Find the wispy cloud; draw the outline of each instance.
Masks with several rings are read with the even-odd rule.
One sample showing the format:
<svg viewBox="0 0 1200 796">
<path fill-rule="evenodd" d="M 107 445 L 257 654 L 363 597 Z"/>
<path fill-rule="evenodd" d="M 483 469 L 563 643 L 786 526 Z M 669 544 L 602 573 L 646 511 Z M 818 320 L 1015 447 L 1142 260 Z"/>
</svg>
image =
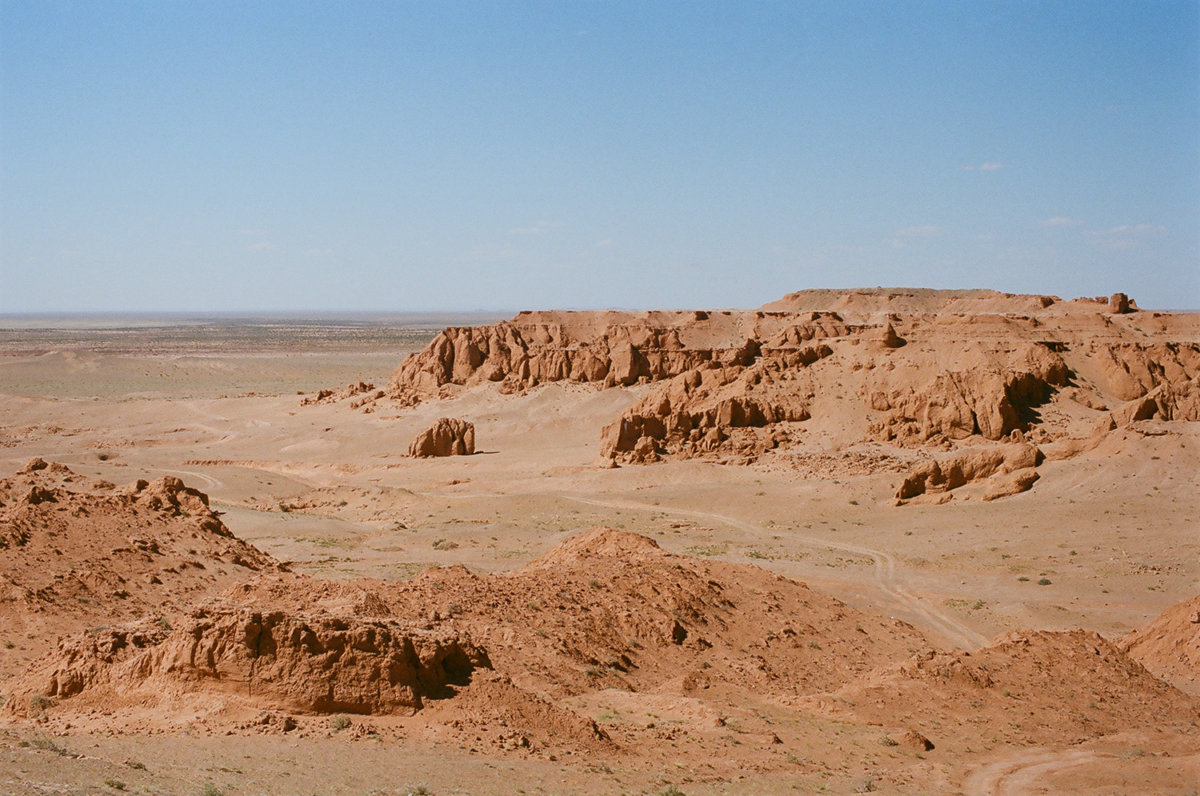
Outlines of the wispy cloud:
<svg viewBox="0 0 1200 796">
<path fill-rule="evenodd" d="M 910 241 L 919 240 L 925 240 L 940 237 L 947 233 L 946 228 L 936 225 L 917 225 L 904 228 L 896 231 L 890 241 L 891 248 L 901 249 L 906 247 Z"/>
<path fill-rule="evenodd" d="M 1081 220 L 1063 216 L 1058 216 L 1045 219 L 1038 224 L 1043 228 L 1055 228 L 1079 226 L 1085 223 Z"/>
<path fill-rule="evenodd" d="M 460 259 L 466 262 L 476 263 L 481 262 L 493 262 L 499 260 L 508 260 L 517 257 L 519 252 L 515 247 L 508 245 L 478 244 L 467 250 Z"/>
<path fill-rule="evenodd" d="M 605 248 L 613 246 L 613 241 L 610 239 L 605 239 L 599 241 L 595 243 L 595 248 Z"/>
<path fill-rule="evenodd" d="M 1097 244 L 1106 248 L 1116 250 L 1125 250 L 1137 248 L 1145 244 L 1147 240 L 1163 235 L 1167 232 L 1166 226 L 1146 223 L 1141 223 L 1130 225 L 1119 225 L 1103 230 L 1091 231 L 1087 233 Z"/>
<path fill-rule="evenodd" d="M 508 234 L 517 235 L 537 235 L 543 233 L 555 225 L 548 221 L 544 220 L 540 220 L 530 226 L 511 229 Z"/>
<path fill-rule="evenodd" d="M 991 172 L 1001 170 L 1005 167 L 1004 164 L 997 162 L 983 162 L 979 164 L 966 165 L 962 167 L 962 170 L 967 171 L 974 171 Z"/>
<path fill-rule="evenodd" d="M 1166 227 L 1162 225 L 1156 225 L 1144 223 L 1133 225 L 1122 225 L 1114 227 L 1104 231 L 1104 234 L 1126 235 L 1131 234 L 1141 235 L 1148 234 L 1160 234 L 1166 232 Z"/>
<path fill-rule="evenodd" d="M 258 253 L 270 252 L 278 250 L 278 245 L 269 241 L 261 241 L 249 245 L 245 248 L 247 252 Z"/>
<path fill-rule="evenodd" d="M 935 225 L 920 225 L 909 227 L 899 230 L 896 234 L 902 237 L 909 238 L 927 238 L 938 237 L 946 234 L 946 228 Z"/>
</svg>

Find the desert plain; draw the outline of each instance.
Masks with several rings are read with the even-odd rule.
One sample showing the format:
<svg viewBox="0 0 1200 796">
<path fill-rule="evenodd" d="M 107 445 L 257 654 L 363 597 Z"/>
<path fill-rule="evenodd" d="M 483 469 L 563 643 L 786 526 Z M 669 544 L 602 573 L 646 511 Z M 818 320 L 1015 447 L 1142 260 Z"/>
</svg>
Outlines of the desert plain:
<svg viewBox="0 0 1200 796">
<path fill-rule="evenodd" d="M 1200 313 L 1142 309 L 1122 295 L 1074 299 L 981 291 L 871 290 L 797 292 L 753 310 L 526 312 L 511 318 L 483 316 L 333 319 L 0 319 L 0 791 L 7 793 L 353 794 L 628 793 L 1196 793 L 1200 766 Z"/>
</svg>

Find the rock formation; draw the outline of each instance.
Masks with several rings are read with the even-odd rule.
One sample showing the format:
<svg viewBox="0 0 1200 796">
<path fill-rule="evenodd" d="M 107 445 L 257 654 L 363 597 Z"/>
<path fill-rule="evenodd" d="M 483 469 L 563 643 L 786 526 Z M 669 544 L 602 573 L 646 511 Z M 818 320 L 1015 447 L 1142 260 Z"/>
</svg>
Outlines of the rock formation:
<svg viewBox="0 0 1200 796">
<path fill-rule="evenodd" d="M 906 341 L 899 337 L 891 323 L 887 322 L 878 337 L 879 344 L 884 348 L 898 348 L 904 345 Z"/>
<path fill-rule="evenodd" d="M 475 429 L 472 423 L 458 419 L 448 418 L 440 418 L 433 425 L 422 432 L 410 443 L 408 453 L 409 457 L 443 457 L 457 455 L 472 455 L 475 451 Z"/>
<path fill-rule="evenodd" d="M 363 581 L 347 584 L 284 574 L 252 579 L 199 606 L 170 629 L 146 621 L 117 628 L 94 628 L 69 639 L 6 685 L 8 715 L 70 716 L 102 706 L 207 704 L 209 710 L 266 710 L 296 713 L 411 714 L 435 700 L 503 687 L 520 689 L 525 703 L 537 704 L 536 693 L 558 698 L 623 684 L 641 691 L 660 687 L 695 669 L 693 684 L 712 681 L 779 695 L 809 694 L 845 685 L 857 674 L 900 660 L 922 637 L 907 624 L 863 613 L 758 567 L 705 561 L 667 553 L 649 538 L 603 527 L 574 537 L 515 573 L 481 575 L 456 567 L 429 570 L 411 582 Z M 576 716 L 580 738 L 596 736 L 595 724 Z M 770 647 L 769 666 L 759 655 Z"/>
<path fill-rule="evenodd" d="M 232 535 L 208 503 L 208 497 L 171 475 L 148 481 L 140 479 L 121 487 L 81 476 L 62 465 L 35 459 L 14 475 L 0 481 L 0 641 L 21 641 L 20 649 L 3 656 L 4 671 L 51 645 L 61 635 L 91 625 L 130 620 L 148 613 L 170 616 L 186 610 L 191 601 L 277 565 L 272 558 Z"/>
<path fill-rule="evenodd" d="M 193 613 L 169 632 L 152 624 L 127 628 L 98 628 L 64 641 L 54 654 L 11 684 L 11 712 L 28 715 L 44 699 L 66 699 L 82 693 L 103 691 L 109 694 L 157 700 L 185 693 L 221 692 L 282 710 L 301 713 L 411 713 L 421 708 L 425 699 L 451 697 L 455 686 L 467 685 L 475 668 L 490 668 L 486 653 L 447 629 L 429 631 L 385 619 L 361 619 L 353 616 L 301 615 L 216 604 Z"/>
<path fill-rule="evenodd" d="M 959 440 L 977 435 L 989 440 L 998 440 L 1025 426 L 1024 414 L 1047 401 L 1056 388 L 1067 384 L 1069 370 L 1061 356 L 1048 346 L 1036 343 L 1019 343 L 1004 352 L 1004 358 L 998 363 L 993 353 L 980 346 L 970 347 L 956 358 L 952 369 L 932 365 L 925 374 L 921 365 L 892 369 L 878 378 L 877 385 L 865 398 L 871 409 L 883 414 L 871 424 L 870 430 L 875 439 L 911 445 L 944 439 Z"/>
<path fill-rule="evenodd" d="M 300 404 L 306 406 L 338 402 L 349 399 L 351 403 L 351 408 L 368 407 L 365 411 L 371 411 L 369 404 L 376 400 L 385 397 L 385 391 L 376 389 L 374 384 L 368 382 L 360 381 L 347 385 L 343 388 L 337 390 L 331 389 L 321 389 L 316 393 L 302 398 Z"/>
<path fill-rule="evenodd" d="M 1200 320 L 1194 315 L 1138 311 L 1125 294 L 1074 300 L 982 290 L 881 289 L 801 292 L 749 311 L 529 312 L 487 327 L 450 327 L 393 371 L 384 400 L 358 390 L 354 405 L 369 410 L 377 399 L 409 404 L 453 396 L 464 389 L 495 383 L 501 391 L 525 391 L 547 383 L 570 381 L 605 387 L 654 386 L 643 398 L 602 430 L 600 452 L 608 461 L 643 463 L 669 458 L 705 458 L 741 464 L 803 448 L 805 438 L 817 436 L 836 446 L 871 441 L 901 448 L 941 450 L 1007 440 L 1017 433 L 1040 445 L 1146 419 L 1200 421 Z M 1029 488 L 1033 479 L 1027 474 L 997 481 L 989 492 L 995 498 Z M 1047 423 L 1044 408 L 1056 418 Z"/>
<path fill-rule="evenodd" d="M 981 449 L 970 450 L 936 459 L 926 460 L 915 466 L 898 489 L 896 496 L 897 502 L 904 502 L 925 494 L 945 494 L 966 484 L 991 478 L 1000 473 L 1000 478 L 991 480 L 983 496 L 983 500 L 991 500 L 1029 490 L 1038 477 L 1035 468 L 1045 459 L 1040 449 L 1028 444 L 1018 443 Z"/>
<path fill-rule="evenodd" d="M 787 441 L 796 424 L 809 419 L 807 394 L 798 394 L 790 383 L 794 371 L 833 353 L 827 344 L 782 351 L 747 350 L 741 359 L 724 366 L 713 363 L 675 377 L 626 412 L 602 432 L 601 453 L 607 457 L 639 462 L 654 461 L 661 455 L 694 456 L 724 452 L 753 458 Z"/>
<path fill-rule="evenodd" d="M 412 581 L 323 581 L 283 572 L 256 576 L 197 606 L 172 627 L 145 621 L 114 627 L 95 627 L 71 637 L 6 684 L 2 715 L 56 729 L 103 717 L 107 728 L 186 727 L 201 713 L 228 727 L 270 724 L 288 732 L 306 717 L 348 714 L 382 717 L 431 713 L 422 723 L 476 744 L 488 737 L 505 750 L 615 754 L 620 751 L 598 723 L 568 707 L 587 694 L 656 694 L 687 702 L 711 689 L 734 698 L 750 692 L 775 704 L 886 728 L 883 743 L 921 753 L 983 742 L 1062 744 L 1132 729 L 1195 733 L 1197 701 L 1151 675 L 1132 655 L 1150 652 L 1142 640 L 1163 638 L 1157 622 L 1121 648 L 1090 632 L 1012 631 L 973 653 L 928 649 L 919 633 L 902 622 L 866 614 L 757 567 L 672 555 L 647 537 L 599 527 L 570 539 L 512 574 L 474 574 L 461 567 L 431 569 Z M 634 738 L 661 739 L 652 725 L 630 728 Z M 1194 626 L 1192 605 L 1179 614 Z M 768 731 L 762 742 L 778 745 L 779 737 Z"/>
</svg>

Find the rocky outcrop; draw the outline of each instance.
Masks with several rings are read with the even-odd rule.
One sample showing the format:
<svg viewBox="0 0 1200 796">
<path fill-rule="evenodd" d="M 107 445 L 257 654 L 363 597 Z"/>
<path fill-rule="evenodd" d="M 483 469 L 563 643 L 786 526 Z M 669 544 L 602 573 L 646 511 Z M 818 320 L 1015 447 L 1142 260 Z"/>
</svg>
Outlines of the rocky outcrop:
<svg viewBox="0 0 1200 796">
<path fill-rule="evenodd" d="M 878 289 L 839 291 L 801 291 L 753 311 L 634 312 L 529 312 L 493 326 L 447 328 L 423 351 L 409 357 L 391 376 L 388 396 L 405 403 L 452 396 L 465 387 L 495 382 L 501 391 L 523 391 L 549 382 L 574 381 L 604 387 L 657 386 L 602 431 L 601 455 L 610 461 L 649 462 L 667 458 L 705 457 L 728 462 L 751 462 L 771 452 L 795 449 L 803 429 L 819 429 L 826 444 L 881 443 L 906 448 L 945 450 L 1023 435 L 1039 444 L 1144 419 L 1200 421 L 1200 327 L 1195 316 L 1136 311 L 1136 304 L 1123 295 L 1073 300 L 981 290 Z M 1024 476 L 996 485 L 996 496 L 1029 486 Z M 1056 420 L 1047 424 L 1044 409 Z"/>
<path fill-rule="evenodd" d="M 123 486 L 87 478 L 62 465 L 35 459 L 20 471 L 0 481 L 0 639 L 10 651 L 0 659 L 0 678 L 11 673 L 8 667 L 48 649 L 59 636 L 93 625 L 128 620 L 150 613 L 166 616 L 182 611 L 193 600 L 280 565 L 269 556 L 233 535 L 211 507 L 207 496 L 173 476 L 136 480 Z"/>
<path fill-rule="evenodd" d="M 1162 384 L 1178 385 L 1195 379 L 1200 373 L 1200 343 L 1175 342 L 1145 343 L 1136 342 L 1116 343 L 1101 342 L 1090 345 L 1088 349 L 1092 363 L 1090 376 L 1102 390 L 1122 400 L 1131 400 L 1145 395 Z"/>
<path fill-rule="evenodd" d="M 713 363 L 742 364 L 760 348 L 795 348 L 816 339 L 850 335 L 854 330 L 833 313 L 812 312 L 799 316 L 789 313 L 688 311 L 641 313 L 522 313 L 512 320 L 484 327 L 448 327 L 422 351 L 407 358 L 391 376 L 388 389 L 402 399 L 413 400 L 435 396 L 446 386 L 499 382 L 504 390 L 523 390 L 545 383 L 561 381 L 590 382 L 610 387 L 665 380 Z"/>
<path fill-rule="evenodd" d="M 1156 415 L 1165 420 L 1200 420 L 1200 402 L 1197 398 L 1197 387 L 1200 383 L 1200 343 L 1182 341 L 1145 344 L 1138 342 L 1115 343 L 1097 342 L 1087 346 L 1088 359 L 1081 371 L 1103 392 L 1123 402 L 1140 401 L 1149 398 L 1154 405 L 1131 411 L 1135 414 L 1151 413 L 1139 419 Z"/>
<path fill-rule="evenodd" d="M 854 313 L 952 314 L 957 313 L 1042 313 L 1062 301 L 1059 297 L 1034 294 L 1016 294 L 986 289 L 944 290 L 925 288 L 894 288 L 881 287 L 856 289 L 812 289 L 795 292 L 762 306 L 763 310 L 794 312 L 807 312 L 816 310 L 835 311 L 846 315 Z"/>
<path fill-rule="evenodd" d="M 64 723 L 101 712 L 126 714 L 143 724 L 152 710 L 188 723 L 198 714 L 236 718 L 264 710 L 304 714 L 407 714 L 435 707 L 443 721 L 479 720 L 473 711 L 503 708 L 523 731 L 560 726 L 574 745 L 607 740 L 592 721 L 550 701 L 609 688 L 643 692 L 664 688 L 699 689 L 709 682 L 774 695 L 810 694 L 843 686 L 859 673 L 903 659 L 922 638 L 911 626 L 893 619 L 868 615 L 797 582 L 756 567 L 670 554 L 646 536 L 598 527 L 565 541 L 518 571 L 475 574 L 460 566 L 430 569 L 410 581 L 325 581 L 287 573 L 250 580 L 199 606 L 169 628 L 150 622 L 92 629 L 69 638 L 19 676 L 3 683 L 8 700 L 0 712 Z M 552 748 L 564 742 L 542 732 L 539 745 Z M 670 684 L 693 672 L 682 686 Z"/>
<path fill-rule="evenodd" d="M 1200 375 L 1187 381 L 1181 381 L 1161 385 L 1145 397 L 1153 399 L 1156 407 L 1156 416 L 1164 420 L 1200 421 Z"/>
<path fill-rule="evenodd" d="M 792 349 L 759 350 L 758 355 L 748 354 L 730 366 L 695 369 L 675 378 L 630 409 L 602 432 L 601 455 L 616 460 L 642 463 L 668 456 L 739 456 L 753 458 L 787 441 L 793 424 L 807 420 L 810 416 L 805 397 L 796 393 L 787 382 L 786 374 L 792 369 L 808 365 L 833 353 L 829 345 L 821 345 Z"/>
<path fill-rule="evenodd" d="M 457 455 L 472 455 L 475 451 L 475 429 L 472 423 L 458 419 L 448 418 L 440 418 L 433 425 L 422 432 L 410 443 L 408 453 L 409 457 L 443 457 Z"/>
<path fill-rule="evenodd" d="M 1040 477 L 1036 470 L 1030 468 L 1006 474 L 1002 477 L 995 477 L 991 479 L 986 490 L 982 496 L 983 501 L 990 501 L 1012 496 L 1029 490 Z"/>
<path fill-rule="evenodd" d="M 884 348 L 898 348 L 904 345 L 906 341 L 899 336 L 890 322 L 887 322 L 884 326 L 877 339 L 880 345 Z"/>
<path fill-rule="evenodd" d="M 445 329 L 425 350 L 408 358 L 392 375 L 389 385 L 393 391 L 421 395 L 437 394 L 438 389 L 446 384 L 466 385 L 484 382 L 500 382 L 509 390 L 525 389 L 543 383 L 560 381 L 595 382 L 610 386 L 635 384 L 639 379 L 653 380 L 666 378 L 705 362 L 713 356 L 711 349 L 685 349 L 674 330 L 667 328 L 611 326 L 585 336 L 578 336 L 559 324 L 519 323 L 519 319 L 486 327 L 457 327 Z"/>
<path fill-rule="evenodd" d="M 999 440 L 1024 426 L 1029 411 L 1047 401 L 1056 388 L 1068 384 L 1069 369 L 1060 355 L 1044 345 L 1026 344 L 1015 356 L 1009 355 L 1006 363 L 997 362 L 979 349 L 962 358 L 962 365 L 974 359 L 976 368 L 939 371 L 934 369 L 922 379 L 920 369 L 892 372 L 886 380 L 897 386 L 870 392 L 866 399 L 872 409 L 884 413 L 884 417 L 872 424 L 871 431 L 875 439 L 913 445 L 946 439 L 959 440 L 975 435 L 991 440 Z"/>
<path fill-rule="evenodd" d="M 421 708 L 426 699 L 451 696 L 455 686 L 465 685 L 476 668 L 491 668 L 485 651 L 447 629 L 428 631 L 385 619 L 290 615 L 277 611 L 265 613 L 242 608 L 201 610 L 170 632 L 150 626 L 97 630 L 63 641 L 56 654 L 20 678 L 11 688 L 10 711 L 26 715 L 44 700 L 69 698 L 88 690 L 126 699 L 141 694 L 158 696 L 213 691 L 275 708 L 302 713 L 411 713 Z"/>
<path fill-rule="evenodd" d="M 1034 469 L 1045 459 L 1041 451 L 1032 445 L 1020 443 L 964 452 L 936 460 L 921 461 L 907 476 L 896 493 L 897 502 L 902 503 L 925 494 L 943 494 L 970 483 L 988 479 L 998 474 L 1003 476 L 989 483 L 983 499 L 992 500 L 1027 491 L 1039 477 Z"/>
<path fill-rule="evenodd" d="M 385 391 L 376 389 L 374 384 L 362 380 L 348 385 L 338 390 L 328 389 L 322 389 L 314 394 L 303 397 L 300 402 L 301 406 L 306 406 L 330 403 L 335 403 L 346 400 L 350 400 L 352 408 L 367 407 L 365 411 L 371 411 L 370 403 L 385 396 Z"/>
</svg>

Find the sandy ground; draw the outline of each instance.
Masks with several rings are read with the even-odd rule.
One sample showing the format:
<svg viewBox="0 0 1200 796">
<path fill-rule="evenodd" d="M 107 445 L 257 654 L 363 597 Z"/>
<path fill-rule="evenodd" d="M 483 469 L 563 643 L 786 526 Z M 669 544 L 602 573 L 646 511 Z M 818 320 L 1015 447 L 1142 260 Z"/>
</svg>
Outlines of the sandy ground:
<svg viewBox="0 0 1200 796">
<path fill-rule="evenodd" d="M 602 390 L 590 385 L 550 384 L 523 395 L 501 395 L 483 385 L 452 401 L 363 414 L 342 403 L 301 407 L 298 393 L 359 380 L 384 382 L 405 349 L 222 351 L 163 352 L 142 336 L 119 352 L 62 348 L 38 352 L 29 339 L 0 351 L 0 474 L 13 473 L 35 455 L 119 484 L 172 473 L 207 493 L 232 532 L 301 572 L 325 578 L 407 580 L 430 566 L 457 564 L 488 573 L 516 569 L 572 535 L 600 524 L 649 535 L 668 551 L 756 565 L 792 577 L 867 612 L 903 619 L 944 649 L 974 649 L 1007 628 L 1090 629 L 1115 639 L 1196 593 L 1200 582 L 1200 429 L 1176 422 L 1164 436 L 1131 433 L 1070 461 L 1045 463 L 1037 489 L 1001 501 L 893 506 L 898 472 L 818 480 L 766 462 L 741 468 L 691 460 L 609 470 L 598 466 L 599 430 L 642 397 L 646 388 Z M 1192 792 L 1200 777 L 1200 755 L 1177 738 L 1113 737 L 1068 749 L 998 747 L 948 760 L 880 746 L 878 728 L 786 716 L 795 770 L 711 779 L 696 760 L 664 758 L 653 767 L 531 759 L 491 759 L 474 751 L 329 730 L 324 737 L 46 734 L 26 727 L 0 733 L 0 790 L 13 793 L 406 793 L 423 786 L 431 793 L 659 793 L 675 785 L 689 793 L 883 790 L 984 793 L 1079 792 Z M 412 437 L 440 415 L 467 418 L 476 425 L 478 455 L 417 461 L 403 456 Z M 598 693 L 575 706 L 601 720 L 646 709 Z M 833 732 L 837 743 L 805 744 Z"/>
</svg>

